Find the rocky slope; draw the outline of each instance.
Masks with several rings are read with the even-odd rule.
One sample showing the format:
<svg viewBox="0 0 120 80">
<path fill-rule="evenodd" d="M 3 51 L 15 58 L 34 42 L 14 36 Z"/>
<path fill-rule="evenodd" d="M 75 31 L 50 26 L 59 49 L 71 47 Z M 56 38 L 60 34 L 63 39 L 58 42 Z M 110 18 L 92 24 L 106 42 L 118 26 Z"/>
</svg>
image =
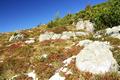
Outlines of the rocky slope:
<svg viewBox="0 0 120 80">
<path fill-rule="evenodd" d="M 60 33 L 56 33 L 52 31 L 46 30 L 47 31 L 42 30 L 43 26 L 45 29 L 46 25 L 44 25 L 41 27 L 37 27 L 32 29 L 20 31 L 16 33 L 2 33 L 0 37 L 1 38 L 0 43 L 0 73 L 0 79 L 3 80 L 55 80 L 79 80 L 77 79 L 84 80 L 118 80 L 120 79 L 119 68 L 120 62 L 119 57 L 120 59 L 120 42 L 119 35 L 120 27 L 116 26 L 112 28 L 107 28 L 107 29 L 94 32 L 94 24 L 88 21 L 80 21 L 72 26 L 69 26 L 74 28 L 75 29 L 68 31 L 63 31 Z M 33 34 L 34 33 L 39 33 L 39 35 Z"/>
<path fill-rule="evenodd" d="M 107 27 L 100 30 L 96 30 L 96 23 L 91 22 L 90 18 L 89 18 L 85 20 L 80 17 L 75 21 L 71 24 L 71 20 L 70 24 L 66 24 L 70 22 L 66 20 L 67 17 L 64 18 L 57 21 L 42 25 L 39 26 L 31 29 L 14 32 L 4 33 L 0 33 L 0 80 L 120 80 L 120 26 L 112 26 L 112 28 L 107 28 Z M 64 21 L 66 25 L 62 26 L 60 24 L 62 20 Z M 104 6 L 98 5 L 99 9 Z M 58 23 L 57 28 L 55 23 Z M 82 12 L 81 15 L 83 15 Z M 69 20 L 70 16 L 68 19 Z"/>
</svg>

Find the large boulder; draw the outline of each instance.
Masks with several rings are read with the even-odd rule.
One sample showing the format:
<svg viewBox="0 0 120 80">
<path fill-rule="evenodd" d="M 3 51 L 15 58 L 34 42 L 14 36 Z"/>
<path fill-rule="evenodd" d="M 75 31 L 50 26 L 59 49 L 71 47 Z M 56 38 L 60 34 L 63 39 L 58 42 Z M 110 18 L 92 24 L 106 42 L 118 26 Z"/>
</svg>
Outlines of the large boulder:
<svg viewBox="0 0 120 80">
<path fill-rule="evenodd" d="M 16 33 L 10 37 L 9 40 L 10 41 L 23 40 L 24 39 L 24 35 L 19 33 Z"/>
<path fill-rule="evenodd" d="M 82 21 L 84 20 L 79 20 L 81 21 L 77 22 L 76 26 L 76 30 L 84 30 L 89 32 L 93 32 L 94 30 L 94 24 L 92 23 L 88 20 Z"/>
<path fill-rule="evenodd" d="M 81 52 L 76 56 L 76 66 L 80 71 L 93 73 L 94 74 L 103 74 L 107 72 L 114 72 L 115 70 L 115 73 L 118 69 L 118 65 L 112 54 L 112 53 L 109 49 L 112 47 L 106 42 L 101 42 L 97 41 L 93 42 L 86 40 L 88 41 L 82 41 L 81 44 L 84 45 L 84 43 L 89 45 L 85 45 L 83 49 L 84 50 L 79 51 Z"/>
<path fill-rule="evenodd" d="M 120 26 L 115 26 L 117 27 L 107 28 L 106 30 L 106 34 L 111 36 L 112 37 L 120 39 Z"/>
</svg>

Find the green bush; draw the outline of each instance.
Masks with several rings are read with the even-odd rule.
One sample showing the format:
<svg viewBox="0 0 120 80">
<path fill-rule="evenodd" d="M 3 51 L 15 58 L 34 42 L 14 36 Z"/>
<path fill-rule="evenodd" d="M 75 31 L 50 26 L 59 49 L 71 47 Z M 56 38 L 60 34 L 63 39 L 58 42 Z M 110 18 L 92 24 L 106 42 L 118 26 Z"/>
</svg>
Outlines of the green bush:
<svg viewBox="0 0 120 80">
<path fill-rule="evenodd" d="M 62 18 L 58 18 L 54 20 L 49 23 L 48 24 L 48 28 L 51 28 L 61 26 L 71 25 L 74 21 L 75 23 L 79 21 L 80 17 L 81 18 L 84 20 L 89 20 L 97 25 L 95 25 L 96 30 L 104 29 L 108 27 L 111 27 L 116 26 L 120 24 L 120 1 L 118 0 L 108 0 L 107 2 L 99 4 L 94 6 L 89 6 L 91 5 L 86 6 L 85 10 L 81 10 L 81 11 L 75 14 L 68 14 L 64 17 Z"/>
</svg>

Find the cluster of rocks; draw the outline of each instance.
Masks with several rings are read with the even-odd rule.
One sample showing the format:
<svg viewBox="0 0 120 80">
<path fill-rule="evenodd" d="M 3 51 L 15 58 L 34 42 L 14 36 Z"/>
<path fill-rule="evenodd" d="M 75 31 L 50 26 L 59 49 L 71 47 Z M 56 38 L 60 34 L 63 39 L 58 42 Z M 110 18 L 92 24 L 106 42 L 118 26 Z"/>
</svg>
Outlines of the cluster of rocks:
<svg viewBox="0 0 120 80">
<path fill-rule="evenodd" d="M 69 39 L 72 37 L 83 36 L 88 35 L 89 32 L 93 32 L 94 30 L 93 23 L 92 23 L 88 20 L 83 21 L 83 20 L 78 21 L 80 22 L 76 22 L 78 23 L 74 26 L 76 26 L 76 30 L 84 30 L 88 32 L 84 32 L 76 31 L 78 32 L 67 31 L 69 32 L 65 31 L 61 34 L 57 34 L 53 32 L 45 32 L 45 33 L 40 35 L 39 38 L 39 40 L 40 42 L 45 40 L 49 40 L 53 39 L 51 40 L 60 39 L 66 39 L 64 40 Z M 10 41 L 23 40 L 24 39 L 24 35 L 19 33 L 15 33 L 17 34 L 12 35 L 9 40 Z M 25 42 L 25 43 L 30 44 L 30 43 L 34 43 L 35 42 L 34 39 L 30 39 L 26 41 Z"/>
<path fill-rule="evenodd" d="M 77 32 L 67 31 L 69 32 L 66 31 L 61 34 L 57 34 L 53 32 L 45 32 L 45 33 L 40 35 L 39 38 L 40 43 L 41 41 L 48 40 L 53 39 L 51 40 L 60 39 L 70 39 L 71 37 L 82 36 L 88 35 L 88 33 L 93 33 L 94 31 L 94 24 L 92 23 L 88 20 L 82 21 L 84 20 L 79 20 L 81 21 L 77 22 L 76 26 L 75 24 Z M 82 32 L 77 30 L 83 30 L 87 32 Z"/>
<path fill-rule="evenodd" d="M 53 32 L 45 32 L 45 33 L 40 35 L 39 38 L 40 43 L 41 42 L 45 40 L 49 40 L 62 39 L 67 40 L 65 39 L 70 39 L 71 37 L 82 36 L 88 35 L 88 33 L 86 32 L 74 32 L 70 31 L 68 32 L 66 31 L 61 34 L 57 34 Z"/>
</svg>

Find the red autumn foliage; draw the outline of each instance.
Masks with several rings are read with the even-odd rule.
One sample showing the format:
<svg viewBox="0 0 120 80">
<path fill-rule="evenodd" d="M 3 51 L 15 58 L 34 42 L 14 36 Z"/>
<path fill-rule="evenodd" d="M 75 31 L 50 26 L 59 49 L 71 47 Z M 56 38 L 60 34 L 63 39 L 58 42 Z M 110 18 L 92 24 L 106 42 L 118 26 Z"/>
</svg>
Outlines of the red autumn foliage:
<svg viewBox="0 0 120 80">
<path fill-rule="evenodd" d="M 11 52 L 18 48 L 21 48 L 23 46 L 23 42 L 19 42 L 11 44 L 8 48 L 8 51 Z"/>
<path fill-rule="evenodd" d="M 77 55 L 80 51 L 81 50 L 84 48 L 80 46 L 73 45 L 70 49 L 64 50 L 64 54 L 69 55 Z"/>
<path fill-rule="evenodd" d="M 66 59 L 66 56 L 64 55 L 59 54 L 55 53 L 54 54 L 50 54 L 48 58 L 48 60 L 52 61 L 50 62 L 55 61 L 62 61 Z"/>
</svg>

